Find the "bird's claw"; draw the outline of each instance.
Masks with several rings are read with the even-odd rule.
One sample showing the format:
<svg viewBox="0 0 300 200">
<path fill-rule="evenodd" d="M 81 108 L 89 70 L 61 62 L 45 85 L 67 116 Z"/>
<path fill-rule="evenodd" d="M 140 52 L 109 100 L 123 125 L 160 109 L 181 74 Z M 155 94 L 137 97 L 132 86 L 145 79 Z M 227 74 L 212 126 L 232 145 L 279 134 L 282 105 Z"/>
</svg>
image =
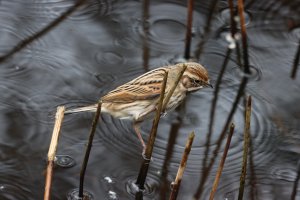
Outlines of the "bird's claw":
<svg viewBox="0 0 300 200">
<path fill-rule="evenodd" d="M 143 148 L 142 155 L 143 159 L 147 161 L 153 161 L 152 156 L 150 159 L 148 158 L 147 157 L 145 153 L 146 153 L 146 148 Z"/>
<path fill-rule="evenodd" d="M 165 112 L 161 112 L 161 117 L 165 117 L 167 114 L 166 110 Z"/>
</svg>

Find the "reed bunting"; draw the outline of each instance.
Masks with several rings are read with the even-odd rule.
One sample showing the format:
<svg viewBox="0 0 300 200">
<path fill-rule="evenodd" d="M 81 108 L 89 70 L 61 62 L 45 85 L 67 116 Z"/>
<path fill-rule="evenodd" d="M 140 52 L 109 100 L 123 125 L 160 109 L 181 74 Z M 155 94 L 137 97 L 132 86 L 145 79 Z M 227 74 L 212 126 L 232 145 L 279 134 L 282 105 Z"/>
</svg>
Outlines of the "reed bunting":
<svg viewBox="0 0 300 200">
<path fill-rule="evenodd" d="M 175 109 L 184 99 L 188 93 L 193 92 L 205 87 L 212 87 L 209 81 L 208 72 L 203 66 L 198 63 L 192 62 L 188 62 L 186 63 L 180 63 L 175 65 L 160 67 L 143 74 L 129 82 L 122 85 L 111 91 L 101 98 L 102 104 L 101 111 L 109 114 L 117 118 L 124 119 L 129 119 L 133 120 L 134 128 L 137 135 L 145 151 L 145 144 L 140 133 L 139 127 L 141 122 L 150 117 L 154 114 L 157 107 L 159 98 L 161 91 L 163 79 L 166 72 L 168 72 L 168 74 L 165 92 L 165 98 L 168 92 L 176 80 L 177 75 L 185 64 L 187 67 L 182 76 L 166 107 L 165 112 Z M 67 113 L 74 113 L 88 111 L 95 112 L 97 108 L 97 104 L 73 109 L 64 112 Z"/>
</svg>

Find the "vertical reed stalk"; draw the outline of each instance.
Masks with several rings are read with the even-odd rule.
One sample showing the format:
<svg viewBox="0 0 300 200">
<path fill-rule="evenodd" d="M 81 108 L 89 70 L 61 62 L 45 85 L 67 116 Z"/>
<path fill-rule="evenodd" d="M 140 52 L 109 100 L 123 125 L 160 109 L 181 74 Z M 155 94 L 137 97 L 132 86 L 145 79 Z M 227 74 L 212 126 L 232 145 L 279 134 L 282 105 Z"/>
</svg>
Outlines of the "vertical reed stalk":
<svg viewBox="0 0 300 200">
<path fill-rule="evenodd" d="M 147 143 L 144 157 L 139 173 L 136 183 L 138 186 L 140 190 L 143 190 L 144 189 L 144 185 L 148 171 L 149 166 L 152 154 L 154 144 L 156 136 L 158 124 L 159 122 L 162 110 L 164 97 L 166 86 L 168 76 L 168 72 L 166 72 L 163 80 L 161 92 L 159 101 L 158 106 L 155 117 L 153 121 L 151 132 L 148 139 Z M 142 194 L 139 192 L 137 192 L 136 195 L 136 199 L 142 199 Z"/>
<path fill-rule="evenodd" d="M 207 137 L 205 152 L 204 154 L 205 156 L 203 160 L 203 169 L 206 168 L 206 163 L 208 158 L 209 152 L 210 143 L 211 137 L 213 130 L 214 121 L 215 117 L 215 112 L 218 99 L 218 96 L 222 79 L 223 76 L 225 71 L 230 57 L 231 51 L 232 50 L 228 48 L 226 54 L 226 56 L 223 63 L 219 74 L 217 79 L 212 102 L 210 113 L 210 118 L 207 136 L 206 139 Z M 205 173 L 205 169 L 203 172 Z"/>
<path fill-rule="evenodd" d="M 238 0 L 238 11 L 240 19 L 241 32 L 242 38 L 243 55 L 244 65 L 244 72 L 247 74 L 251 74 L 250 68 L 249 67 L 248 50 L 248 45 L 247 36 L 245 20 L 244 13 L 244 5 L 243 0 Z"/>
<path fill-rule="evenodd" d="M 296 78 L 296 75 L 299 63 L 300 57 L 300 41 L 299 39 L 298 47 L 294 60 L 293 66 L 291 74 L 291 78 L 294 79 Z"/>
<path fill-rule="evenodd" d="M 48 161 L 46 174 L 45 187 L 44 196 L 44 200 L 50 200 L 50 193 L 52 181 L 53 169 L 56 152 L 59 138 L 60 131 L 62 123 L 64 116 L 65 107 L 63 106 L 58 106 L 57 109 L 53 131 L 51 140 L 48 152 Z"/>
<path fill-rule="evenodd" d="M 80 173 L 80 177 L 79 192 L 79 198 L 83 198 L 83 191 L 85 174 L 88 162 L 93 140 L 96 129 L 97 124 L 100 116 L 102 101 L 101 103 L 101 99 L 98 103 L 97 109 L 94 117 L 90 131 L 89 138 L 85 154 Z"/>
<path fill-rule="evenodd" d="M 171 194 L 169 200 L 176 200 L 180 186 L 184 171 L 186 167 L 188 156 L 191 150 L 192 144 L 195 136 L 194 132 L 191 132 L 188 139 L 186 143 L 185 149 L 183 154 L 179 168 L 174 182 L 172 185 L 172 189 Z"/>
<path fill-rule="evenodd" d="M 165 110 L 169 101 L 175 90 L 181 78 L 187 67 L 187 65 L 185 64 L 183 64 L 182 69 L 178 72 L 177 77 L 176 76 L 174 83 L 173 81 L 172 86 L 170 90 L 171 91 L 167 91 L 167 95 L 163 101 L 162 112 L 165 112 Z M 173 74 L 170 74 L 170 76 L 173 76 Z"/>
<path fill-rule="evenodd" d="M 227 140 L 223 154 L 223 155 L 220 161 L 218 169 L 216 175 L 213 185 L 210 195 L 210 196 L 209 200 L 213 200 L 218 186 L 222 171 L 224 167 L 225 162 L 230 145 L 232 136 L 234 132 L 235 125 L 232 122 L 231 124 L 229 134 L 227 138 Z"/>
<path fill-rule="evenodd" d="M 188 0 L 188 6 L 187 13 L 188 11 L 187 24 L 186 35 L 185 46 L 185 50 L 184 57 L 187 61 L 190 57 L 190 48 L 191 44 L 192 30 L 193 15 L 194 5 L 194 0 Z"/>
<path fill-rule="evenodd" d="M 236 14 L 235 15 L 234 3 L 233 5 L 233 0 L 228 0 L 228 3 L 230 11 L 230 24 L 231 36 L 234 40 L 235 39 L 236 52 L 237 60 L 238 65 L 241 67 L 242 65 L 240 51 L 240 46 L 238 42 L 235 38 L 235 36 L 237 32 L 237 27 L 236 20 L 234 18 Z"/>
<path fill-rule="evenodd" d="M 145 71 L 148 71 L 149 59 L 149 41 L 148 43 L 149 35 L 149 21 L 148 23 L 149 17 L 149 0 L 144 0 L 143 3 L 143 29 L 144 33 L 143 42 L 143 64 Z"/>
<path fill-rule="evenodd" d="M 238 200 L 242 200 L 243 198 L 244 189 L 246 176 L 247 168 L 248 153 L 250 136 L 250 132 L 251 114 L 251 106 L 252 102 L 251 97 L 250 95 L 247 100 L 247 104 L 246 108 L 245 119 L 244 138 L 243 158 L 240 180 L 240 186 L 239 191 Z"/>
<path fill-rule="evenodd" d="M 144 189 L 144 185 L 148 171 L 149 166 L 152 154 L 154 144 L 156 136 L 158 124 L 160 119 L 161 113 L 165 111 L 167 105 L 171 97 L 181 78 L 187 66 L 183 65 L 182 69 L 179 71 L 174 82 L 173 83 L 172 87 L 168 92 L 167 90 L 167 95 L 165 98 L 165 92 L 167 81 L 168 76 L 172 76 L 175 74 L 169 74 L 166 72 L 163 82 L 159 101 L 157 111 L 155 117 L 153 121 L 152 127 L 147 144 L 144 157 L 139 173 L 136 183 L 138 186 L 140 190 Z M 138 191 L 136 194 L 136 199 L 140 199 L 142 195 Z"/>
</svg>

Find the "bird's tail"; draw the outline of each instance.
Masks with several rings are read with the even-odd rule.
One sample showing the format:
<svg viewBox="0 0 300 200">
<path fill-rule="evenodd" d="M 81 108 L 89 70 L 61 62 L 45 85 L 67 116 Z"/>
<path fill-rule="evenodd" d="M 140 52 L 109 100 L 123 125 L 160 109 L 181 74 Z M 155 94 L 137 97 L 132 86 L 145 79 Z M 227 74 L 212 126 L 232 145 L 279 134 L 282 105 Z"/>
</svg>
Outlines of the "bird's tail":
<svg viewBox="0 0 300 200">
<path fill-rule="evenodd" d="M 91 105 L 83 107 L 76 108 L 68 110 L 65 111 L 65 114 L 68 114 L 82 112 L 96 112 L 97 108 L 98 105 L 96 104 L 92 104 L 94 105 Z"/>
</svg>

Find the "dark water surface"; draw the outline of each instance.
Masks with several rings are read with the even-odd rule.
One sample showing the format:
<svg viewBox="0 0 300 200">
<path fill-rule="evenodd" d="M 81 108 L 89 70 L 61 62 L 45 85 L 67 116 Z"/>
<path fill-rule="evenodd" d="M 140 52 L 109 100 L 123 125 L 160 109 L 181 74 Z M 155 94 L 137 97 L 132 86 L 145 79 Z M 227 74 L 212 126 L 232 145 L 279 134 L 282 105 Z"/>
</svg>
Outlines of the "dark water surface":
<svg viewBox="0 0 300 200">
<path fill-rule="evenodd" d="M 148 21 L 149 33 L 145 42 L 142 14 L 142 1 L 100 0 L 89 0 L 86 4 L 47 35 L 35 41 L 11 59 L 0 65 L 0 200 L 32 200 L 43 199 L 46 158 L 54 123 L 54 115 L 57 105 L 75 107 L 96 102 L 102 95 L 148 70 L 167 64 L 171 64 L 183 55 L 186 24 L 186 2 L 173 0 L 165 1 L 151 1 Z M 245 92 L 252 95 L 253 101 L 251 132 L 252 143 L 244 199 L 290 199 L 299 168 L 300 138 L 300 105 L 300 76 L 293 80 L 289 77 L 300 37 L 299 15 L 300 1 L 246 1 L 246 15 L 249 49 L 249 56 L 252 73 Z M 192 199 L 198 187 L 203 169 L 202 164 L 205 153 L 206 134 L 208 129 L 210 108 L 214 90 L 204 89 L 189 96 L 179 111 L 170 113 L 161 120 L 146 185 L 145 199 L 165 199 L 168 195 L 170 182 L 174 180 L 189 131 L 195 130 L 196 136 L 179 193 L 178 199 Z M 104 114 L 96 134 L 86 174 L 85 187 L 96 200 L 109 199 L 134 199 L 134 183 L 137 177 L 141 161 L 141 146 L 129 121 L 122 121 Z M 0 0 L 0 54 L 3 55 L 20 41 L 41 29 L 73 5 L 75 1 L 67 0 L 35 1 L 25 0 Z M 69 192 L 78 187 L 80 169 L 93 115 L 89 113 L 65 116 L 58 148 L 58 160 L 54 172 L 52 194 L 55 200 L 66 199 Z M 214 85 L 223 62 L 228 44 L 226 37 L 229 33 L 229 12 L 227 1 L 219 1 L 205 45 L 199 61 L 207 68 Z M 244 108 L 242 100 L 233 118 L 236 128 L 215 199 L 237 199 L 243 146 Z M 221 85 L 211 146 L 216 148 L 216 142 L 234 100 L 243 72 L 239 69 L 235 53 L 231 57 Z M 196 1 L 193 25 L 192 54 L 197 50 L 197 46 L 202 40 L 211 1 Z M 166 159 L 170 128 L 179 125 L 179 129 L 171 157 Z M 216 162 L 205 185 L 202 199 L 208 199 L 218 162 Z M 151 128 L 151 120 L 142 124 L 143 137 L 146 139 Z M 144 66 L 143 53 L 145 45 L 149 50 L 149 66 Z M 300 186 L 295 199 L 300 199 Z M 167 191 L 163 190 L 163 183 L 167 183 Z"/>
</svg>

